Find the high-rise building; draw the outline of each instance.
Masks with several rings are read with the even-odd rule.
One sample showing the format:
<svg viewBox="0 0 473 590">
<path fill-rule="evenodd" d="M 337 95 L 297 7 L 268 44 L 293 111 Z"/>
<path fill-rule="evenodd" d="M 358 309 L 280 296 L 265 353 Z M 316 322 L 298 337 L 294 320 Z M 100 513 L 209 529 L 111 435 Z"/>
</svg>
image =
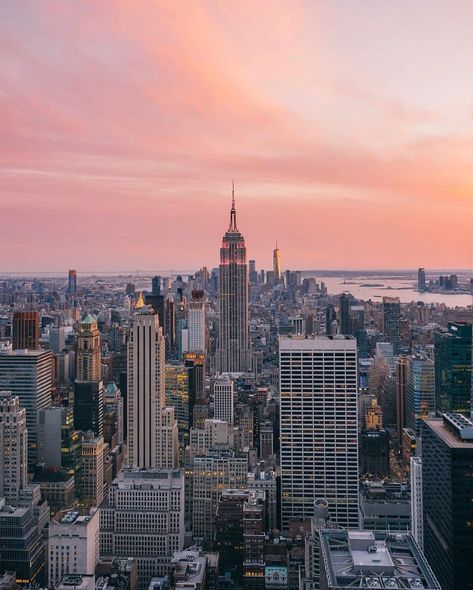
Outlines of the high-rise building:
<svg viewBox="0 0 473 590">
<path fill-rule="evenodd" d="M 187 352 L 182 356 L 188 373 L 189 397 L 189 427 L 194 426 L 194 407 L 198 401 L 205 399 L 205 368 L 206 358 L 204 353 Z"/>
<path fill-rule="evenodd" d="M 104 410 L 104 389 L 102 381 L 76 381 L 74 387 L 74 425 L 76 430 L 86 431 L 90 431 L 94 432 L 96 436 L 103 436 Z"/>
<path fill-rule="evenodd" d="M 419 268 L 418 271 L 418 292 L 422 292 L 426 291 L 426 280 L 425 269 L 423 268 Z"/>
<path fill-rule="evenodd" d="M 252 285 L 257 285 L 258 283 L 258 274 L 256 270 L 256 264 L 255 260 L 249 260 L 249 284 Z"/>
<path fill-rule="evenodd" d="M 351 334 L 350 308 L 351 303 L 354 298 L 348 293 L 343 293 L 340 297 L 340 301 L 339 305 L 340 311 L 340 334 L 345 335 Z"/>
<path fill-rule="evenodd" d="M 77 271 L 75 270 L 69 270 L 68 277 L 68 293 L 72 295 L 75 295 L 77 291 Z"/>
<path fill-rule="evenodd" d="M 344 527 L 357 527 L 359 519 L 358 510 L 358 443 L 357 420 L 357 359 L 356 342 L 354 338 L 340 335 L 332 337 L 296 338 L 280 337 L 279 353 L 280 367 L 280 429 L 282 529 L 287 531 L 291 520 L 310 517 L 314 516 L 314 503 L 317 498 L 325 498 L 333 508 L 332 517 L 337 524 Z"/>
<path fill-rule="evenodd" d="M 36 464 L 37 456 L 38 417 L 40 409 L 50 406 L 51 400 L 52 378 L 52 352 L 44 350 L 29 351 L 20 350 L 16 351 L 9 351 L 0 353 L 0 390 L 11 391 L 13 396 L 19 396 L 20 406 L 26 409 L 26 425 L 28 432 L 28 463 L 30 468 Z"/>
<path fill-rule="evenodd" d="M 396 355 L 400 353 L 401 349 L 401 307 L 399 298 L 391 297 L 383 297 L 382 305 L 383 311 L 383 332 L 388 342 L 392 344 L 394 354 Z"/>
<path fill-rule="evenodd" d="M 123 400 L 120 390 L 114 382 L 109 382 L 105 388 L 104 397 L 104 441 L 109 444 L 112 449 L 118 444 L 119 445 L 123 444 L 124 440 Z"/>
<path fill-rule="evenodd" d="M 35 350 L 39 349 L 40 326 L 39 317 L 39 313 L 36 311 L 16 311 L 13 316 L 13 350 Z"/>
<path fill-rule="evenodd" d="M 234 382 L 227 376 L 221 376 L 216 379 L 213 384 L 214 404 L 214 419 L 226 421 L 231 426 L 234 422 Z"/>
<path fill-rule="evenodd" d="M 281 279 L 281 264 L 280 251 L 276 242 L 276 246 L 273 252 L 273 266 L 274 278 L 275 284 L 279 284 L 279 283 Z"/>
<path fill-rule="evenodd" d="M 410 488 L 411 498 L 410 502 L 411 510 L 411 530 L 414 538 L 422 550 L 424 549 L 423 518 L 423 500 L 422 467 L 422 460 L 420 457 L 412 456 L 410 462 Z"/>
<path fill-rule="evenodd" d="M 64 574 L 81 574 L 94 575 L 99 558 L 99 512 L 96 508 L 87 513 L 81 515 L 79 511 L 71 511 L 59 514 L 57 519 L 51 520 L 48 530 L 48 550 L 49 588 L 55 588 Z"/>
<path fill-rule="evenodd" d="M 152 577 L 169 575 L 171 560 L 174 552 L 183 550 L 185 529 L 184 522 L 184 478 L 182 470 L 125 470 L 120 473 L 111 485 L 108 496 L 100 506 L 100 556 L 114 556 L 118 558 L 127 558 L 132 557 L 136 560 L 139 579 L 139 590 L 146 590 Z"/>
<path fill-rule="evenodd" d="M 205 547 L 212 544 L 215 534 L 215 517 L 218 501 L 224 488 L 245 489 L 247 481 L 248 463 L 246 456 L 239 456 L 228 450 L 210 451 L 204 456 L 194 458 L 192 490 L 193 488 L 192 527 L 194 538 Z"/>
<path fill-rule="evenodd" d="M 337 317 L 334 305 L 330 304 L 326 306 L 325 321 L 325 332 L 327 336 L 333 335 L 336 331 L 337 326 L 336 323 Z"/>
<path fill-rule="evenodd" d="M 7 503 L 16 505 L 18 503 L 20 491 L 27 486 L 27 452 L 28 438 L 26 426 L 26 410 L 20 407 L 18 396 L 13 397 L 6 392 L 0 392 L 0 498 L 4 497 Z"/>
<path fill-rule="evenodd" d="M 420 429 L 420 420 L 435 411 L 435 392 L 434 363 L 429 359 L 418 355 L 407 357 L 406 407 L 406 426 L 418 434 Z"/>
<path fill-rule="evenodd" d="M 163 333 L 158 317 L 140 298 L 133 321 L 128 344 L 128 384 L 127 388 L 128 404 L 128 462 L 136 468 L 172 468 L 177 465 L 178 455 L 178 437 L 177 426 L 174 415 L 174 408 L 165 408 L 165 345 Z"/>
<path fill-rule="evenodd" d="M 104 441 L 102 436 L 97 437 L 91 432 L 87 432 L 82 442 L 82 462 L 81 485 L 81 503 L 88 507 L 98 507 L 101 503 L 104 497 Z"/>
<path fill-rule="evenodd" d="M 101 380 L 101 363 L 100 334 L 97 324 L 97 320 L 89 313 L 80 323 L 77 345 L 76 358 L 77 365 L 76 378 L 77 382 L 96 382 Z"/>
<path fill-rule="evenodd" d="M 440 418 L 423 420 L 421 425 L 422 447 L 422 470 L 424 525 L 424 548 L 425 554 L 443 590 L 456 590 L 472 587 L 473 549 L 473 509 L 472 505 L 473 491 L 473 422 L 460 414 L 449 413 Z"/>
<path fill-rule="evenodd" d="M 248 273 L 246 261 L 246 250 L 244 238 L 237 228 L 234 192 L 232 190 L 232 206 L 230 214 L 230 225 L 223 238 L 222 246 L 220 250 L 219 285 L 219 334 L 217 356 L 217 369 L 221 372 L 244 372 L 250 369 L 249 311 L 248 306 Z"/>
<path fill-rule="evenodd" d="M 174 409 L 174 413 L 177 421 L 178 431 L 181 438 L 189 434 L 190 422 L 189 383 L 189 372 L 184 363 L 167 363 L 165 369 L 166 404 Z"/>
<path fill-rule="evenodd" d="M 5 499 L 0 498 L 0 572 L 16 572 L 16 583 L 25 586 L 39 584 L 40 588 L 45 581 L 44 577 L 45 561 L 44 546 L 36 517 L 32 506 L 13 507 L 5 503 Z"/>
<path fill-rule="evenodd" d="M 192 291 L 192 298 L 188 306 L 188 352 L 206 352 L 206 328 L 204 291 Z"/>
<path fill-rule="evenodd" d="M 58 354 L 64 350 L 65 346 L 65 328 L 61 326 L 59 327 L 51 327 L 49 331 L 49 348 L 53 353 Z"/>
<path fill-rule="evenodd" d="M 402 432 L 406 425 L 406 399 L 407 377 L 408 360 L 406 356 L 400 356 L 396 364 L 396 423 L 397 437 L 400 444 L 402 437 Z"/>
<path fill-rule="evenodd" d="M 472 324 L 457 322 L 449 322 L 447 332 L 434 332 L 435 365 L 435 386 L 436 410 L 438 414 L 449 412 L 458 412 L 468 417 L 471 415 L 472 403 L 472 380 L 473 376 L 472 367 Z"/>
</svg>

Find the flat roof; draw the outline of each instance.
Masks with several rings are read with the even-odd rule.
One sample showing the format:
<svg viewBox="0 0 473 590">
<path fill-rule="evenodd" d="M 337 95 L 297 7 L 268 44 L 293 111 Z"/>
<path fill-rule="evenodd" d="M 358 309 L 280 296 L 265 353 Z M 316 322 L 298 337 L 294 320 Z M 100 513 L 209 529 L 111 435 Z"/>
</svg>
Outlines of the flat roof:
<svg viewBox="0 0 473 590">
<path fill-rule="evenodd" d="M 338 335 L 332 336 L 318 335 L 310 338 L 306 338 L 302 336 L 279 336 L 279 345 L 280 351 L 299 350 L 317 351 L 318 350 L 341 350 L 356 351 L 356 339 L 352 336 Z"/>
<path fill-rule="evenodd" d="M 446 427 L 443 422 L 442 418 L 430 418 L 428 419 L 424 419 L 424 423 L 435 433 L 436 433 L 441 440 L 451 448 L 464 449 L 473 449 L 473 440 L 462 440 Z"/>
</svg>

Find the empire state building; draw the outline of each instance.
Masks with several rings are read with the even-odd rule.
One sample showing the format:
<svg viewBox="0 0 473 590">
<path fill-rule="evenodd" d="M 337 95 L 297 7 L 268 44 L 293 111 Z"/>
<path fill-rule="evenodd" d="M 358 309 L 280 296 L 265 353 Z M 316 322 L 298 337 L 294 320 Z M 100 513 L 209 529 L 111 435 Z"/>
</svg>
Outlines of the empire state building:
<svg viewBox="0 0 473 590">
<path fill-rule="evenodd" d="M 248 269 L 246 261 L 246 248 L 244 238 L 237 228 L 234 191 L 232 188 L 232 205 L 230 215 L 230 225 L 223 238 L 220 254 L 219 295 L 219 336 L 217 354 L 217 369 L 221 372 L 245 372 L 250 370 L 250 351 L 248 297 Z"/>
</svg>

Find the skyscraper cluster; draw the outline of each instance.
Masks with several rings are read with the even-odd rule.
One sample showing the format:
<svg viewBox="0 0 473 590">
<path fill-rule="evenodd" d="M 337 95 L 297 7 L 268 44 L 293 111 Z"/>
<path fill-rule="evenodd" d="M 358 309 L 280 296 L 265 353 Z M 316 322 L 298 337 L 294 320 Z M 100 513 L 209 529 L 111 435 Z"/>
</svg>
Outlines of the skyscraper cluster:
<svg viewBox="0 0 473 590">
<path fill-rule="evenodd" d="M 379 588 L 467 589 L 473 579 L 473 503 L 472 340 L 471 309 L 404 301 L 399 297 L 362 298 L 359 291 L 332 292 L 329 272 L 322 281 L 309 271 L 283 269 L 280 248 L 268 249 L 269 270 L 247 259 L 247 245 L 238 225 L 235 193 L 232 189 L 229 226 L 222 239 L 218 266 L 203 266 L 193 274 L 160 272 L 94 277 L 70 269 L 68 277 L 0 279 L 0 582 L 8 590 L 20 586 L 86 590 L 171 590 L 175 588 L 271 590 L 314 590 L 350 587 Z M 419 292 L 430 289 L 422 268 L 417 275 Z"/>
</svg>

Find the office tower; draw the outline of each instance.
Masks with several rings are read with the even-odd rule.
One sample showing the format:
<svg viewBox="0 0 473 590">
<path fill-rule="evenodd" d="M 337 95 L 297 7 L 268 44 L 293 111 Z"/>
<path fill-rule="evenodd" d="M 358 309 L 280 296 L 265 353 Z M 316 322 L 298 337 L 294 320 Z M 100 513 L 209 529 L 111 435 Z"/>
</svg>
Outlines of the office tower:
<svg viewBox="0 0 473 590">
<path fill-rule="evenodd" d="M 191 352 L 206 352 L 206 329 L 204 292 L 194 290 L 192 293 L 192 298 L 188 305 L 188 317 L 187 321 L 188 325 L 188 346 L 187 350 Z"/>
<path fill-rule="evenodd" d="M 365 530 L 388 531 L 407 531 L 411 530 L 411 505 L 410 490 L 407 485 L 396 482 L 390 482 L 379 480 L 363 482 L 360 492 L 360 506 L 361 528 Z"/>
<path fill-rule="evenodd" d="M 354 298 L 348 293 L 343 293 L 340 297 L 339 305 L 340 313 L 340 334 L 345 335 L 351 334 L 350 308 L 351 302 Z"/>
<path fill-rule="evenodd" d="M 393 346 L 390 342 L 377 342 L 376 344 L 375 355 L 376 359 L 384 359 L 388 366 L 390 376 L 394 373 L 396 365 Z"/>
<path fill-rule="evenodd" d="M 410 488 L 411 498 L 410 502 L 411 510 L 411 528 L 412 534 L 422 551 L 424 549 L 423 518 L 424 518 L 423 507 L 423 494 L 422 471 L 422 459 L 419 457 L 411 457 L 410 464 Z"/>
<path fill-rule="evenodd" d="M 358 527 L 358 444 L 357 421 L 357 362 L 356 341 L 353 337 L 339 336 L 319 336 L 309 339 L 281 337 L 279 348 L 280 384 L 280 428 L 282 529 L 287 532 L 290 521 L 299 518 L 311 518 L 314 514 L 314 503 L 317 498 L 325 498 L 333 508 L 332 517 L 338 525 L 346 527 Z"/>
<path fill-rule="evenodd" d="M 401 310 L 399 298 L 389 297 L 383 297 L 382 305 L 383 311 L 383 332 L 388 342 L 392 344 L 394 354 L 399 355 L 401 348 Z"/>
<path fill-rule="evenodd" d="M 326 308 L 325 319 L 325 332 L 327 336 L 335 334 L 337 330 L 336 331 L 337 326 L 336 323 L 337 318 L 335 308 L 332 304 L 328 304 Z"/>
<path fill-rule="evenodd" d="M 5 503 L 5 499 L 0 498 L 0 572 L 16 572 L 16 583 L 25 586 L 37 584 L 41 587 L 45 580 L 45 563 L 44 546 L 32 506 L 24 507 L 13 507 Z"/>
<path fill-rule="evenodd" d="M 407 377 L 408 360 L 406 356 L 400 356 L 397 361 L 396 366 L 396 426 L 398 442 L 400 443 L 402 439 L 402 432 L 406 425 L 406 399 Z"/>
<path fill-rule="evenodd" d="M 472 406 L 472 324 L 448 322 L 448 332 L 434 332 L 435 365 L 435 386 L 436 410 L 438 414 L 449 412 L 458 412 L 470 418 Z"/>
<path fill-rule="evenodd" d="M 214 419 L 221 420 L 227 421 L 228 425 L 233 425 L 234 421 L 234 382 L 227 376 L 221 376 L 216 379 L 213 384 L 214 404 Z"/>
<path fill-rule="evenodd" d="M 74 387 L 74 425 L 76 430 L 86 431 L 90 431 L 94 432 L 96 436 L 103 436 L 104 408 L 104 389 L 102 381 L 98 381 L 80 382 L 76 380 Z"/>
<path fill-rule="evenodd" d="M 189 399 L 189 427 L 194 426 L 194 407 L 198 401 L 205 399 L 205 364 L 206 358 L 204 353 L 187 352 L 182 356 L 188 373 Z"/>
<path fill-rule="evenodd" d="M 232 191 L 232 206 L 230 214 L 230 225 L 223 238 L 222 246 L 220 250 L 219 287 L 219 334 L 217 356 L 217 368 L 219 372 L 244 372 L 250 369 L 249 313 L 248 306 L 248 280 L 246 260 L 246 250 L 244 238 L 237 228 L 234 191 Z"/>
<path fill-rule="evenodd" d="M 17 505 L 20 492 L 27 484 L 27 455 L 28 437 L 26 427 L 26 410 L 20 407 L 19 398 L 10 396 L 7 392 L 0 392 L 0 498 L 4 497 L 7 503 Z"/>
<path fill-rule="evenodd" d="M 92 432 L 85 433 L 82 443 L 82 462 L 81 485 L 81 504 L 90 507 L 98 507 L 102 502 L 104 495 L 104 442 L 103 437 L 95 437 Z"/>
<path fill-rule="evenodd" d="M 278 247 L 276 242 L 276 246 L 273 252 L 273 266 L 274 278 L 275 284 L 279 284 L 281 280 L 281 264 L 280 251 Z"/>
<path fill-rule="evenodd" d="M 420 420 L 435 411 L 435 384 L 434 363 L 429 359 L 418 355 L 414 356 L 408 357 L 407 362 L 406 404 L 406 426 L 418 434 L 420 429 Z"/>
<path fill-rule="evenodd" d="M 407 532 L 397 534 L 379 531 L 339 530 L 324 529 L 320 532 L 321 570 L 320 590 L 337 590 L 347 586 L 361 588 L 417 588 L 425 590 L 442 590 L 423 554 L 419 549 L 411 534 Z"/>
<path fill-rule="evenodd" d="M 128 383 L 127 387 L 128 403 L 128 460 L 131 466 L 143 468 L 171 468 L 177 466 L 178 450 L 178 434 L 173 408 L 165 408 L 165 346 L 162 328 L 159 323 L 158 315 L 141 301 L 134 316 L 128 344 Z"/>
<path fill-rule="evenodd" d="M 151 577 L 169 575 L 171 559 L 174 552 L 183 550 L 185 529 L 184 522 L 184 478 L 182 470 L 125 470 L 120 473 L 111 485 L 108 496 L 100 506 L 100 556 L 113 556 L 119 559 L 133 557 L 137 564 L 140 590 L 146 590 Z"/>
<path fill-rule="evenodd" d="M 100 339 L 100 333 L 97 326 L 97 321 L 92 315 L 88 314 L 80 323 L 77 345 L 76 358 L 77 365 L 76 378 L 78 382 L 96 382 L 101 380 L 101 362 Z"/>
<path fill-rule="evenodd" d="M 54 407 L 42 408 L 39 412 L 38 439 L 38 463 L 51 470 L 64 470 L 68 476 L 73 476 L 78 492 L 79 490 L 81 469 L 82 465 L 82 433 L 74 428 L 73 407 Z"/>
<path fill-rule="evenodd" d="M 21 407 L 26 408 L 26 425 L 28 433 L 28 464 L 30 468 L 36 464 L 37 454 L 38 414 L 40 409 L 49 406 L 51 401 L 52 373 L 52 352 L 39 350 L 35 351 L 17 350 L 19 351 L 9 351 L 0 353 L 0 390 L 11 391 L 12 396 L 18 396 Z"/>
<path fill-rule="evenodd" d="M 69 474 L 64 470 L 59 470 L 61 471 L 37 468 L 33 477 L 33 483 L 40 486 L 41 495 L 48 503 L 52 512 L 57 512 L 61 510 L 67 509 L 74 505 L 75 497 L 75 487 L 74 476 Z"/>
<path fill-rule="evenodd" d="M 152 280 L 152 295 L 161 295 L 161 277 L 159 276 L 154 276 Z"/>
<path fill-rule="evenodd" d="M 228 489 L 223 489 L 219 497 L 215 517 L 215 538 L 214 549 L 219 552 L 220 557 L 219 562 L 220 570 L 221 574 L 231 578 L 233 584 L 237 587 L 242 587 L 243 577 L 244 544 L 243 531 L 243 507 L 249 496 L 248 490 Z"/>
<path fill-rule="evenodd" d="M 425 269 L 423 268 L 419 268 L 418 271 L 418 292 L 422 292 L 426 291 L 426 280 Z"/>
<path fill-rule="evenodd" d="M 39 322 L 39 313 L 36 311 L 18 311 L 13 314 L 13 350 L 38 350 L 39 348 L 40 327 Z"/>
<path fill-rule="evenodd" d="M 77 271 L 75 270 L 69 270 L 68 277 L 68 293 L 72 295 L 75 295 L 77 291 Z"/>
<path fill-rule="evenodd" d="M 120 391 L 114 382 L 109 382 L 104 393 L 104 441 L 109 444 L 112 450 L 117 444 L 120 445 L 124 443 L 123 399 Z"/>
<path fill-rule="evenodd" d="M 215 533 L 215 516 L 219 497 L 224 488 L 245 489 L 247 481 L 248 462 L 246 456 L 240 456 L 229 450 L 221 450 L 219 451 L 210 451 L 204 456 L 195 458 L 193 467 L 192 484 L 193 493 L 192 502 L 192 529 L 195 541 L 202 544 L 204 548 L 211 546 Z"/>
<path fill-rule="evenodd" d="M 381 478 L 389 476 L 390 471 L 389 455 L 390 451 L 390 439 L 388 431 L 383 428 L 383 416 L 381 408 L 375 399 L 371 399 L 371 404 L 368 408 L 365 414 L 364 427 L 359 437 L 359 469 L 361 476 L 373 476 Z"/>
<path fill-rule="evenodd" d="M 425 554 L 443 590 L 455 590 L 472 587 L 473 549 L 473 509 L 472 505 L 473 491 L 473 422 L 460 414 L 448 413 L 441 418 L 424 420 L 421 425 L 422 445 L 422 465 L 424 528 L 424 548 Z"/>
<path fill-rule="evenodd" d="M 260 426 L 259 437 L 260 458 L 266 461 L 270 461 L 274 453 L 273 430 L 273 426 L 270 421 L 266 421 L 265 423 Z"/>
<path fill-rule="evenodd" d="M 266 520 L 264 526 L 266 531 L 272 531 L 280 528 L 278 520 L 278 479 L 275 471 L 271 469 L 265 468 L 263 463 L 247 474 L 247 487 L 250 491 L 254 491 L 258 493 L 264 493 L 265 503 L 265 510 Z"/>
<path fill-rule="evenodd" d="M 189 384 L 189 372 L 184 363 L 165 364 L 165 373 L 166 405 L 174 408 L 174 412 L 177 422 L 178 431 L 181 438 L 189 434 L 190 422 Z"/>
<path fill-rule="evenodd" d="M 64 350 L 65 346 L 65 328 L 61 326 L 62 327 L 51 327 L 49 331 L 49 348 L 53 353 L 58 354 Z"/>
<path fill-rule="evenodd" d="M 258 283 L 258 274 L 256 270 L 256 264 L 255 260 L 249 260 L 249 284 L 252 285 L 257 285 Z"/>
<path fill-rule="evenodd" d="M 79 511 L 71 511 L 59 514 L 57 519 L 50 521 L 48 532 L 48 550 L 49 588 L 55 588 L 65 574 L 79 574 L 94 575 L 99 558 L 99 511 L 95 509 L 81 515 Z"/>
</svg>

